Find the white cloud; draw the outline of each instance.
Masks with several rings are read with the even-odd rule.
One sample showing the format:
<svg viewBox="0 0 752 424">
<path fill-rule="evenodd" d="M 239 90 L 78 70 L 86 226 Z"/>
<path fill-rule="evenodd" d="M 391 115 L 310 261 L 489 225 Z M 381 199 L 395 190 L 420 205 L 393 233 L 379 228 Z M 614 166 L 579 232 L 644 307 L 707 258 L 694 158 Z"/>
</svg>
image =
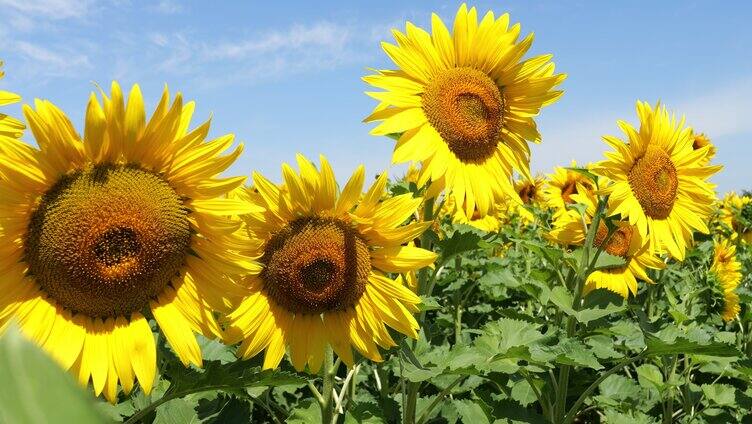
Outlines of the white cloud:
<svg viewBox="0 0 752 424">
<path fill-rule="evenodd" d="M 158 13 L 165 14 L 174 14 L 179 13 L 183 11 L 183 6 L 178 2 L 171 0 L 159 0 L 156 4 L 152 5 L 151 10 L 152 10 Z"/>
<path fill-rule="evenodd" d="M 259 38 L 252 38 L 234 42 L 227 42 L 205 48 L 206 58 L 217 59 L 241 59 L 264 53 L 313 48 L 326 49 L 330 51 L 335 51 L 342 48 L 349 40 L 349 31 L 347 27 L 326 22 L 320 22 L 313 25 L 295 25 L 285 31 L 274 32 Z"/>
<path fill-rule="evenodd" d="M 94 4 L 92 0 L 37 0 L 33 1 L 23 0 L 0 0 L 0 6 L 6 6 L 25 14 L 41 16 L 54 19 L 81 18 L 89 13 Z"/>
<path fill-rule="evenodd" d="M 50 75 L 65 75 L 72 74 L 83 68 L 91 68 L 89 58 L 85 55 L 71 52 L 71 51 L 52 50 L 26 41 L 18 41 L 13 44 L 14 50 L 30 62 L 32 68 L 43 74 Z"/>
<path fill-rule="evenodd" d="M 752 77 L 746 77 L 716 88 L 709 92 L 693 98 L 679 104 L 677 110 L 686 115 L 688 122 L 699 131 L 707 134 L 712 138 L 748 133 L 752 133 Z"/>
</svg>

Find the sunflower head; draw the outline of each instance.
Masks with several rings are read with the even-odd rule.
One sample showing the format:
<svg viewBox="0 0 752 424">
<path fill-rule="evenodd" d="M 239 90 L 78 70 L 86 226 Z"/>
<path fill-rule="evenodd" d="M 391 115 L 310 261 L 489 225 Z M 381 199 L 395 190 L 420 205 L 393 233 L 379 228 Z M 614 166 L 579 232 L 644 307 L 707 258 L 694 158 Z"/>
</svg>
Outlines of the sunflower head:
<svg viewBox="0 0 752 424">
<path fill-rule="evenodd" d="M 429 181 L 446 189 L 470 216 L 476 208 L 482 217 L 492 212 L 497 204 L 509 197 L 519 200 L 509 178 L 515 170 L 530 179 L 528 142 L 539 142 L 541 138 L 534 119 L 543 107 L 556 101 L 563 93 L 555 88 L 566 78 L 564 74 L 555 74 L 550 54 L 522 60 L 532 44 L 532 34 L 520 40 L 520 24 L 511 25 L 507 14 L 497 17 L 490 11 L 480 19 L 477 10 L 462 4 L 457 12 L 451 32 L 437 15 L 433 14 L 431 33 L 408 22 L 405 32 L 393 30 L 396 44 L 382 43 L 383 49 L 398 68 L 394 70 L 383 70 L 364 78 L 367 83 L 384 91 L 367 93 L 381 102 L 366 120 L 382 122 L 370 132 L 375 135 L 391 135 L 398 139 L 392 162 L 422 162 L 419 186 Z"/>
<path fill-rule="evenodd" d="M 694 150 L 691 129 L 684 126 L 684 120 L 679 121 L 663 107 L 659 105 L 654 108 L 647 103 L 637 102 L 637 109 L 640 125 L 638 130 L 622 120 L 619 124 L 626 136 L 626 141 L 612 136 L 605 136 L 604 140 L 616 150 L 606 154 L 607 158 L 593 169 L 597 174 L 608 179 L 610 183 L 602 192 L 609 194 L 609 214 L 622 216 L 635 226 L 642 236 L 650 240 L 651 248 L 656 251 L 666 251 L 675 258 L 682 260 L 687 246 L 692 242 L 692 231 L 709 232 L 707 223 L 714 210 L 715 198 L 714 185 L 707 181 L 710 176 L 720 170 L 721 166 L 707 166 L 707 149 Z"/>
<path fill-rule="evenodd" d="M 740 196 L 733 192 L 726 194 L 722 201 L 720 209 L 720 222 L 724 224 L 731 232 L 738 235 L 743 242 L 752 243 L 752 199 L 747 196 Z"/>
<path fill-rule="evenodd" d="M 718 297 L 722 305 L 721 316 L 724 321 L 730 321 L 737 317 L 740 310 L 739 302 L 739 298 L 736 290 L 742 278 L 741 269 L 741 265 L 736 256 L 736 246 L 730 243 L 729 240 L 724 239 L 715 243 L 713 261 L 711 265 L 708 277 L 709 282 L 718 294 Z"/>
<path fill-rule="evenodd" d="M 595 185 L 586 175 L 573 169 L 578 167 L 577 162 L 573 160 L 569 168 L 561 167 L 556 167 L 553 173 L 549 175 L 545 186 L 542 190 L 542 195 L 547 206 L 552 209 L 555 217 L 562 214 L 566 213 L 568 205 L 577 203 L 576 198 L 581 195 L 588 196 L 595 191 Z M 590 169 L 592 165 L 588 164 L 585 169 Z"/>
<path fill-rule="evenodd" d="M 638 288 L 638 279 L 649 283 L 653 282 L 646 273 L 646 268 L 661 269 L 666 266 L 649 248 L 648 240 L 642 237 L 633 225 L 623 220 L 611 220 L 611 230 L 602 220 L 599 224 L 593 241 L 594 246 L 612 255 L 624 258 L 625 265 L 613 268 L 595 270 L 587 277 L 585 287 L 585 294 L 600 287 L 619 294 L 626 299 L 631 294 L 636 296 Z M 552 226 L 552 230 L 545 236 L 552 241 L 570 247 L 584 244 L 586 237 L 586 228 L 584 224 L 590 225 L 597 208 L 597 198 L 593 192 L 574 194 L 572 199 L 577 203 L 585 206 L 585 213 L 583 217 L 577 209 L 569 209 L 555 217 Z"/>
<path fill-rule="evenodd" d="M 711 161 L 717 153 L 717 149 L 715 145 L 711 142 L 710 138 L 703 133 L 693 133 L 692 138 L 692 146 L 693 150 L 699 150 L 703 149 L 706 153 L 705 159 L 705 163 Z"/>
<path fill-rule="evenodd" d="M 523 178 L 516 180 L 514 184 L 516 192 L 524 204 L 528 205 L 540 203 L 543 199 L 543 190 L 545 183 L 545 178 L 541 176 L 537 176 L 533 179 L 529 179 Z"/>
<path fill-rule="evenodd" d="M 264 367 L 276 368 L 289 345 L 291 360 L 296 369 L 318 371 L 326 344 L 330 344 L 344 362 L 353 364 L 351 345 L 367 358 L 377 361 L 381 359 L 377 346 L 388 348 L 395 345 L 385 325 L 411 337 L 416 337 L 417 323 L 412 316 L 420 300 L 402 281 L 393 279 L 389 273 L 408 274 L 433 262 L 435 255 L 410 243 L 431 224 L 409 220 L 423 201 L 409 193 L 394 197 L 386 196 L 387 173 L 383 173 L 365 194 L 361 195 L 365 171 L 360 167 L 340 191 L 329 163 L 322 156 L 319 168 L 299 154 L 298 173 L 287 164 L 283 165 L 284 184 L 275 185 L 259 174 L 254 174 L 255 198 L 264 211 L 244 215 L 249 255 L 260 258 L 261 270 L 246 277 L 253 293 L 228 317 L 228 342 L 243 341 L 238 352 L 242 357 L 250 357 L 266 349 Z"/>
<path fill-rule="evenodd" d="M 151 390 L 156 368 L 156 351 L 153 335 L 145 315 L 150 313 L 183 363 L 201 366 L 202 360 L 195 333 L 217 338 L 223 333 L 212 311 L 224 311 L 247 291 L 233 280 L 258 265 L 237 251 L 241 221 L 230 216 L 257 210 L 250 202 L 225 196 L 245 181 L 244 177 L 216 178 L 240 155 L 240 146 L 230 155 L 222 155 L 233 143 L 232 134 L 206 142 L 209 122 L 189 131 L 193 102 L 184 104 L 179 93 L 171 104 L 167 89 L 148 122 L 139 86 L 133 86 L 126 101 L 118 83 L 113 83 L 110 95 L 90 96 L 82 138 L 64 113 L 48 101 L 37 100 L 34 107 L 23 108 L 38 149 L 6 136 L 0 154 L 0 211 L 0 258 L 0 271 L 10 293 L 0 300 L 0 329 L 9 319 L 18 318 L 23 331 L 50 353 L 67 369 L 73 370 L 82 384 L 92 383 L 95 392 L 115 402 L 119 382 L 126 393 L 131 391 L 137 378 L 146 394 Z"/>
</svg>

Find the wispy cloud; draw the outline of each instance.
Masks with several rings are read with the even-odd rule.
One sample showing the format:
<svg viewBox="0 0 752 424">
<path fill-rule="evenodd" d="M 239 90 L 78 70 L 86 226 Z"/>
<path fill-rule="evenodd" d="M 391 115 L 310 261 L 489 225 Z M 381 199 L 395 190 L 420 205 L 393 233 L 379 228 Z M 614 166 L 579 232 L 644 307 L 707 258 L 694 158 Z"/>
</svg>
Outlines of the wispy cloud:
<svg viewBox="0 0 752 424">
<path fill-rule="evenodd" d="M 752 75 L 718 87 L 709 92 L 680 103 L 678 109 L 697 130 L 708 134 L 712 137 L 720 137 L 748 133 L 752 133 Z"/>
<path fill-rule="evenodd" d="M 329 50 L 334 49 L 341 49 L 350 39 L 349 28 L 328 22 L 319 22 L 312 25 L 295 25 L 284 31 L 279 31 L 258 37 L 254 37 L 238 41 L 221 43 L 215 46 L 206 47 L 205 52 L 207 58 L 216 59 L 240 59 L 255 55 L 272 52 L 278 52 L 286 50 L 296 50 L 314 48 Z"/>
<path fill-rule="evenodd" d="M 94 2 L 90 0 L 37 0 L 33 1 L 21 0 L 0 0 L 0 6 L 8 7 L 24 14 L 42 16 L 53 19 L 81 18 L 88 14 L 94 5 Z"/>
<path fill-rule="evenodd" d="M 158 13 L 165 14 L 169 15 L 179 13 L 183 11 L 183 7 L 180 3 L 173 0 L 160 0 L 152 5 L 149 9 Z"/>
<path fill-rule="evenodd" d="M 68 75 L 77 72 L 83 68 L 90 68 L 91 64 L 89 59 L 86 55 L 75 53 L 68 48 L 53 50 L 39 45 L 24 41 L 18 41 L 13 44 L 14 50 L 24 57 L 32 68 L 42 74 L 49 75 Z"/>
</svg>

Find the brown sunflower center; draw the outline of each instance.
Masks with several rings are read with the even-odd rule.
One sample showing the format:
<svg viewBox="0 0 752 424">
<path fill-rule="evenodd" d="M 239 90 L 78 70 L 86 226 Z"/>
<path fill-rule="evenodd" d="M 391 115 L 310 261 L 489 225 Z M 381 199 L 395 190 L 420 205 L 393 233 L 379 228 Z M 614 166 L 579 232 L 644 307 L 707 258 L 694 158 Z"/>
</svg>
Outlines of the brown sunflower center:
<svg viewBox="0 0 752 424">
<path fill-rule="evenodd" d="M 537 193 L 535 185 L 533 184 L 526 183 L 519 192 L 519 195 L 524 204 L 531 204 Z"/>
<path fill-rule="evenodd" d="M 646 215 L 655 219 L 664 219 L 668 217 L 674 205 L 677 195 L 678 178 L 675 166 L 668 154 L 660 147 L 650 145 L 643 156 L 635 161 L 628 175 L 628 180 L 633 193 L 639 202 Z"/>
<path fill-rule="evenodd" d="M 593 185 L 586 181 L 579 181 L 569 179 L 561 188 L 561 198 L 564 199 L 564 203 L 571 205 L 574 201 L 571 196 L 578 193 L 577 185 L 578 183 L 587 190 L 593 190 Z"/>
<path fill-rule="evenodd" d="M 318 314 L 328 311 L 340 310 L 353 306 L 364 292 L 371 271 L 370 252 L 364 239 L 352 228 L 343 221 L 334 218 L 314 217 L 306 217 L 295 220 L 270 238 L 261 261 L 265 266 L 261 274 L 265 289 L 271 298 L 291 313 Z"/>
<path fill-rule="evenodd" d="M 615 256 L 619 256 L 626 259 L 628 256 L 634 230 L 631 226 L 626 225 L 620 226 L 615 230 L 604 247 L 603 244 L 608 234 L 608 227 L 602 222 L 600 222 L 596 234 L 594 242 L 595 245 L 602 248 L 608 253 Z"/>
<path fill-rule="evenodd" d="M 480 163 L 491 157 L 496 149 L 502 127 L 504 103 L 499 87 L 484 72 L 468 67 L 447 69 L 437 75 L 428 85 L 422 99 L 423 109 L 430 123 L 439 133 L 457 158 L 466 163 Z"/>
<path fill-rule="evenodd" d="M 44 196 L 32 216 L 25 241 L 25 259 L 29 267 L 29 272 L 44 291 L 59 304 L 73 311 L 96 317 L 126 316 L 147 306 L 149 300 L 161 292 L 174 276 L 179 273 L 189 248 L 191 233 L 186 210 L 181 199 L 167 183 L 157 175 L 133 166 L 107 165 L 95 166 L 63 177 Z"/>
</svg>

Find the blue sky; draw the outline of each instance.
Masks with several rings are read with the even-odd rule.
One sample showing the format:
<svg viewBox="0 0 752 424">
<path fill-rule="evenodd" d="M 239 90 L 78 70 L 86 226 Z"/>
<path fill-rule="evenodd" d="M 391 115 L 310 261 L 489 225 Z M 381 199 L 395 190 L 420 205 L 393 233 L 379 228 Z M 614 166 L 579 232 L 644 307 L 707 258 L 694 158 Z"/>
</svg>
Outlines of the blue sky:
<svg viewBox="0 0 752 424">
<path fill-rule="evenodd" d="M 0 0 L 0 54 L 7 74 L 0 87 L 18 92 L 29 102 L 36 97 L 50 99 L 68 113 L 78 128 L 82 129 L 85 104 L 94 82 L 107 86 L 115 78 L 125 85 L 140 83 L 149 108 L 157 101 L 164 83 L 197 101 L 196 119 L 213 115 L 213 136 L 230 132 L 247 145 L 243 157 L 231 170 L 244 175 L 256 169 L 277 180 L 281 161 L 292 161 L 297 151 L 309 156 L 328 155 L 342 182 L 358 163 L 364 163 L 371 174 L 389 167 L 392 141 L 368 135 L 369 125 L 361 123 L 375 103 L 362 93 L 369 88 L 359 80 L 369 69 L 393 67 L 379 46 L 380 40 L 391 40 L 390 28 L 403 28 L 406 19 L 426 28 L 433 10 L 450 22 L 460 2 L 394 1 L 364 2 L 214 2 L 51 0 Z M 599 136 L 617 133 L 616 118 L 635 122 L 634 100 L 661 101 L 686 116 L 690 124 L 711 137 L 720 149 L 716 161 L 726 167 L 715 179 L 719 192 L 752 187 L 752 53 L 751 2 L 569 2 L 473 2 L 481 11 L 510 12 L 513 22 L 522 22 L 523 33 L 536 32 L 532 54 L 553 53 L 557 69 L 570 75 L 563 85 L 566 94 L 558 103 L 545 109 L 539 120 L 544 143 L 533 148 L 532 170 L 545 173 L 570 160 L 598 161 L 606 147 Z M 399 174 L 403 168 L 391 167 L 392 174 Z"/>
</svg>

